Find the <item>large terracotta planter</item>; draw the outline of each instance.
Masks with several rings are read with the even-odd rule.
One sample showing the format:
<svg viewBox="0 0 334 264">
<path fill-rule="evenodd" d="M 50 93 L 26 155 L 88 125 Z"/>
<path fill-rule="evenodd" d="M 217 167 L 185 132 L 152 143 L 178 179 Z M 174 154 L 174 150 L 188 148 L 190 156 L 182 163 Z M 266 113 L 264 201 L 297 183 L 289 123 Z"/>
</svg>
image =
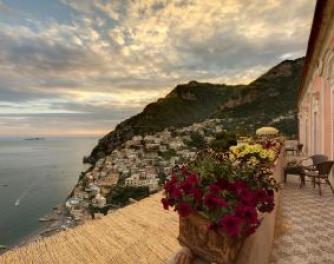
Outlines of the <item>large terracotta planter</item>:
<svg viewBox="0 0 334 264">
<path fill-rule="evenodd" d="M 208 220 L 198 214 L 193 214 L 185 218 L 180 217 L 179 228 L 179 235 L 178 239 L 181 245 L 187 247 L 191 250 L 193 254 L 202 258 L 207 261 L 212 262 L 219 264 L 232 264 L 236 262 L 237 257 L 242 245 L 242 239 L 233 239 L 225 234 L 217 232 L 208 228 L 210 223 Z"/>
</svg>

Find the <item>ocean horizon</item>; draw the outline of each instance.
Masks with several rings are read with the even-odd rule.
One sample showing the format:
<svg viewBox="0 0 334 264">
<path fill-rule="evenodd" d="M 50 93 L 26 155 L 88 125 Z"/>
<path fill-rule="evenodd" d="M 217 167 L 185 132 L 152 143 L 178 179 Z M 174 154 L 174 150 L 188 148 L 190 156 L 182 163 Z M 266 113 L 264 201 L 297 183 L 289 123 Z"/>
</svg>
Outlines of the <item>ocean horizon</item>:
<svg viewBox="0 0 334 264">
<path fill-rule="evenodd" d="M 53 207 L 63 202 L 72 190 L 78 179 L 80 172 L 84 171 L 89 167 L 82 163 L 83 156 L 88 155 L 97 142 L 98 137 L 46 137 L 41 140 L 23 140 L 30 137 L 0 137 L 0 245 L 12 247 L 20 244 L 38 231 L 44 225 L 37 220 L 51 212 Z"/>
</svg>

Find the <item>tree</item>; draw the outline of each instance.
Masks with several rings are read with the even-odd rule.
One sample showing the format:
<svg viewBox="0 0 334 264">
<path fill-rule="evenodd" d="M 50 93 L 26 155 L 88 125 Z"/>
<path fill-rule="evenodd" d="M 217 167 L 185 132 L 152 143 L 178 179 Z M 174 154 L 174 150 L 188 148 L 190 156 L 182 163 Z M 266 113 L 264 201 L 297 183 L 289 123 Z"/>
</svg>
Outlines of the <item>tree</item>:
<svg viewBox="0 0 334 264">
<path fill-rule="evenodd" d="M 216 151 L 217 152 L 224 152 L 228 150 L 229 150 L 230 146 L 235 145 L 237 145 L 237 139 L 235 134 L 228 132 L 224 131 L 217 134 L 216 133 L 216 138 L 215 140 L 211 142 L 210 147 Z"/>
<path fill-rule="evenodd" d="M 203 149 L 207 147 L 204 137 L 198 132 L 193 131 L 190 135 L 190 141 L 187 142 L 188 146 L 197 148 L 198 149 Z"/>
</svg>

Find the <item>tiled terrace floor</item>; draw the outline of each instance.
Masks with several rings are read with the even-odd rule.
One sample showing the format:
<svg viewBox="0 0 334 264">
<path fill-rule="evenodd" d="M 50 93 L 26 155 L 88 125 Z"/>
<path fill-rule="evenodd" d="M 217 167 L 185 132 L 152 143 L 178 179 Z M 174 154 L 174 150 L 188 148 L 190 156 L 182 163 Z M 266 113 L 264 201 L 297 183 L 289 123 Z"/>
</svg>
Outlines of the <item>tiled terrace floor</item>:
<svg viewBox="0 0 334 264">
<path fill-rule="evenodd" d="M 277 237 L 274 243 L 272 254 L 271 264 L 334 264 L 334 196 L 331 192 L 328 186 L 323 185 L 323 195 L 319 196 L 317 188 L 313 189 L 310 182 L 306 182 L 306 186 L 300 189 L 296 176 L 289 175 L 287 184 L 285 185 L 281 195 L 281 206 L 279 216 Z"/>
</svg>

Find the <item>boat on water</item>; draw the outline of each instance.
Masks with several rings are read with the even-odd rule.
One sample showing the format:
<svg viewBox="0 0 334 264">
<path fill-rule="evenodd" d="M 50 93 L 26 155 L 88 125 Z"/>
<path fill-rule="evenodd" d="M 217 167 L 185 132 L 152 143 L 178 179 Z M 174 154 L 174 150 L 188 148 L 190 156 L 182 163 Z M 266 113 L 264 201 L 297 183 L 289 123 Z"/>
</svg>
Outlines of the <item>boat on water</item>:
<svg viewBox="0 0 334 264">
<path fill-rule="evenodd" d="M 50 222 L 56 220 L 52 217 L 42 217 L 37 220 L 40 222 Z"/>
<path fill-rule="evenodd" d="M 46 138 L 40 137 L 34 137 L 32 138 L 26 138 L 23 140 L 32 140 L 30 141 L 35 140 L 43 140 Z"/>
<path fill-rule="evenodd" d="M 29 141 L 36 140 L 43 140 L 46 138 L 40 137 L 33 137 L 31 138 L 26 138 L 23 140 L 31 140 Z"/>
<path fill-rule="evenodd" d="M 16 200 L 15 204 L 13 205 L 18 206 L 20 205 L 20 200 L 18 200 L 20 199 Z"/>
</svg>

